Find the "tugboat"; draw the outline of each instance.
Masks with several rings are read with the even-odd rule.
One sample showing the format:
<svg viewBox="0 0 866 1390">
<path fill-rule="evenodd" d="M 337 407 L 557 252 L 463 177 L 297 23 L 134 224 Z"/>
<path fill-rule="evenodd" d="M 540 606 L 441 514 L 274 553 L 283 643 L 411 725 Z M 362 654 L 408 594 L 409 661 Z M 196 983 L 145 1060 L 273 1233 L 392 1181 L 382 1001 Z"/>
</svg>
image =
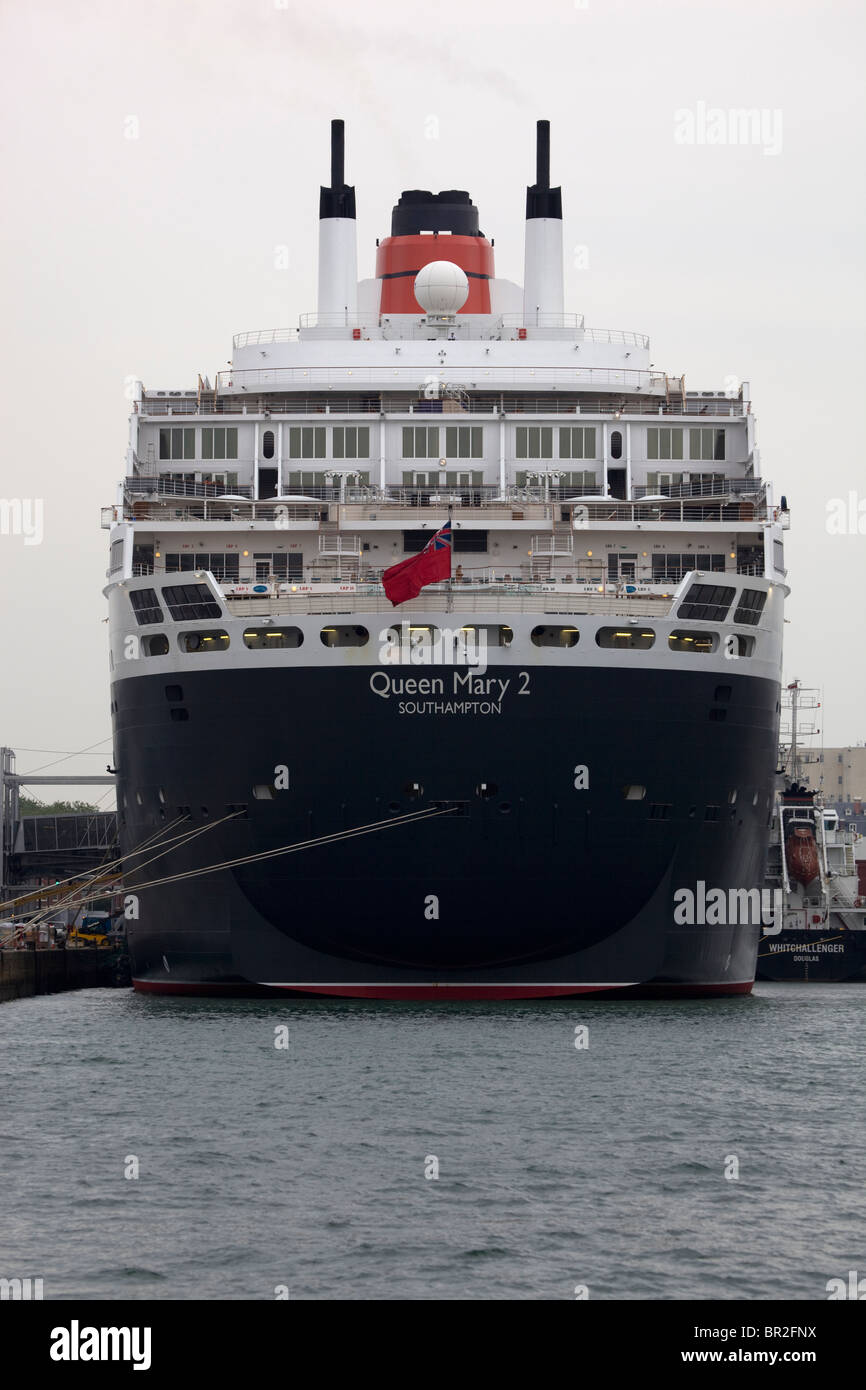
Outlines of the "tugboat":
<svg viewBox="0 0 866 1390">
<path fill-rule="evenodd" d="M 526 193 L 524 286 L 501 279 L 470 193 L 408 189 L 397 199 L 370 278 L 358 282 L 354 188 L 344 182 L 344 123 L 332 122 L 331 183 L 319 193 L 319 309 L 292 328 L 257 329 L 235 337 L 230 367 L 186 390 L 135 387 L 126 475 L 102 522 L 110 532 L 108 585 L 114 759 L 133 983 L 138 991 L 443 999 L 748 993 L 753 985 L 761 918 L 676 915 L 685 898 L 760 896 L 772 810 L 778 736 L 788 507 L 761 475 L 749 382 L 698 390 L 655 367 L 645 334 L 589 327 L 564 309 L 562 191 L 550 183 L 550 126 L 537 123 L 535 180 Z"/>
<path fill-rule="evenodd" d="M 858 835 L 841 827 L 837 811 L 824 808 L 821 793 L 810 789 L 806 779 L 811 755 L 803 749 L 803 714 L 818 710 L 817 691 L 806 689 L 797 680 L 783 692 L 784 719 L 790 719 L 791 743 L 781 748 L 780 765 L 783 784 L 779 791 L 769 847 L 767 886 L 781 906 L 775 922 L 765 930 L 758 953 L 757 975 L 759 979 L 839 982 L 866 978 L 866 902 L 859 879 L 855 848 Z"/>
</svg>

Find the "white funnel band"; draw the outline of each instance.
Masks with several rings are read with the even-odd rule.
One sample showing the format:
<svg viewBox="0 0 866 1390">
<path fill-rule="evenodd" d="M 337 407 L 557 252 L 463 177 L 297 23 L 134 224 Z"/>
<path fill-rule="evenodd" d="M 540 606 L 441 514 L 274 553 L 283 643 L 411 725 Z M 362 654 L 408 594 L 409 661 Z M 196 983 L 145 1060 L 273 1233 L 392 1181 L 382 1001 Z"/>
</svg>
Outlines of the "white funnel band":
<svg viewBox="0 0 866 1390">
<path fill-rule="evenodd" d="M 327 314 L 335 322 L 334 316 L 348 315 L 348 321 L 353 323 L 357 315 L 357 252 L 356 221 L 352 218 L 326 218 L 319 221 L 318 311 L 320 318 Z"/>
<path fill-rule="evenodd" d="M 563 278 L 563 222 L 557 218 L 533 218 L 526 221 L 525 230 L 524 321 L 526 325 L 544 324 L 544 316 L 562 317 L 564 307 Z"/>
</svg>

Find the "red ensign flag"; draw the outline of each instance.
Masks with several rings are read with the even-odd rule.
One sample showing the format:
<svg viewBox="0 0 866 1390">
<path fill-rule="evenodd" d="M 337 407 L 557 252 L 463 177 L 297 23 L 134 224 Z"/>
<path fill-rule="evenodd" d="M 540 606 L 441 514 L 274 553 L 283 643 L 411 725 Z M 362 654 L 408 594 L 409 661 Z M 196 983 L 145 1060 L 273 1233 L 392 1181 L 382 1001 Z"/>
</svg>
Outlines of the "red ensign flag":
<svg viewBox="0 0 866 1390">
<path fill-rule="evenodd" d="M 384 571 L 382 580 L 386 595 L 394 606 L 416 597 L 424 586 L 450 578 L 451 572 L 452 536 L 450 521 L 435 534 L 421 552 L 408 558 Z"/>
</svg>

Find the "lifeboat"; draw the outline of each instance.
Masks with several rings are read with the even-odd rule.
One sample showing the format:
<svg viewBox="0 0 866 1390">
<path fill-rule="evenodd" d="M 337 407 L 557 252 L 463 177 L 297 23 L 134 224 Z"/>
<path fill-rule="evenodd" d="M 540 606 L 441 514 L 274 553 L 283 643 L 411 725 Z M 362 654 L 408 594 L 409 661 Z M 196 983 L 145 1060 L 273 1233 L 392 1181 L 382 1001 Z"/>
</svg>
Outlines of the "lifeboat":
<svg viewBox="0 0 866 1390">
<path fill-rule="evenodd" d="M 819 875 L 819 862 L 817 846 L 812 828 L 804 825 L 794 825 L 785 839 L 785 854 L 789 878 L 806 886 Z"/>
</svg>

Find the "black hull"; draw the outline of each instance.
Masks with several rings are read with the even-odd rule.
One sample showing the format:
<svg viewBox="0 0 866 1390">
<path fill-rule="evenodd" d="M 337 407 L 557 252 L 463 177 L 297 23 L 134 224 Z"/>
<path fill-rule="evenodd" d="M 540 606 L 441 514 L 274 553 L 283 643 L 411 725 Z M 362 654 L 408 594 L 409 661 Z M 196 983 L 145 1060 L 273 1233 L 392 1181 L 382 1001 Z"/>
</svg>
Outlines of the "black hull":
<svg viewBox="0 0 866 1390">
<path fill-rule="evenodd" d="M 202 832 L 152 864 L 127 857 L 127 891 L 154 879 L 387 820 L 382 830 L 250 865 L 144 889 L 128 927 L 135 985 L 162 992 L 280 992 L 425 997 L 553 996 L 594 991 L 671 994 L 746 992 L 753 982 L 760 925 L 676 925 L 672 893 L 701 880 L 724 890 L 760 887 L 763 880 L 777 741 L 777 683 L 726 673 L 723 695 L 718 674 L 653 670 L 533 668 L 529 698 L 519 697 L 514 667 L 487 671 L 512 682 L 497 711 L 406 713 L 370 692 L 370 666 L 337 670 L 223 670 L 126 679 L 114 683 L 115 746 L 124 856 L 153 835 Z M 270 783 L 281 765 L 289 769 L 289 788 L 264 801 L 253 798 L 252 786 Z M 435 803 L 455 805 L 458 811 L 411 825 L 392 822 Z M 574 768 L 588 765 L 589 789 L 575 789 Z M 647 787 L 645 800 L 623 799 L 628 784 Z M 188 809 L 188 821 L 167 832 L 166 827 Z"/>
<path fill-rule="evenodd" d="M 757 978 L 763 980 L 813 982 L 842 982 L 866 979 L 866 930 L 853 931 L 841 923 L 834 923 L 832 919 L 823 931 L 783 930 L 777 936 L 762 938 L 758 951 Z"/>
</svg>

